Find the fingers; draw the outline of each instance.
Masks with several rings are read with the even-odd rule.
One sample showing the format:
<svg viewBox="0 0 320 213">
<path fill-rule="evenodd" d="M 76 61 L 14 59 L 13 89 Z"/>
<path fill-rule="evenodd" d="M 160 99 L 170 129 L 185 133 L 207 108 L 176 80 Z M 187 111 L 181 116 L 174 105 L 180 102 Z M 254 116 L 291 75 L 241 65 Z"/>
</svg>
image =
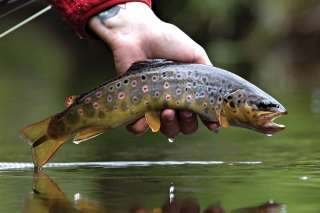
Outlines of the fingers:
<svg viewBox="0 0 320 213">
<path fill-rule="evenodd" d="M 139 135 L 140 135 L 146 132 L 149 126 L 145 118 L 145 117 L 142 118 L 133 123 L 126 126 L 127 131 L 128 131 L 138 136 Z"/>
<path fill-rule="evenodd" d="M 179 111 L 177 115 L 177 111 L 170 109 L 165 109 L 161 114 L 161 126 L 160 131 L 168 138 L 174 138 L 181 134 L 188 135 L 192 134 L 196 132 L 198 128 L 198 122 L 196 114 L 189 111 Z M 140 135 L 146 132 L 149 126 L 144 116 L 135 122 L 126 126 L 127 130 L 132 133 L 136 135 Z M 220 129 L 220 125 L 217 123 L 208 121 L 201 119 L 203 124 L 211 131 L 218 133 Z"/>
<path fill-rule="evenodd" d="M 193 113 L 189 111 L 180 111 L 179 114 L 179 120 L 180 130 L 182 134 L 188 135 L 192 134 L 196 132 L 198 128 L 198 122 L 196 114 Z"/>
<path fill-rule="evenodd" d="M 169 138 L 173 138 L 177 137 L 180 133 L 183 134 L 188 135 L 192 134 L 196 132 L 198 128 L 198 123 L 196 114 L 193 113 L 189 111 L 180 111 L 178 115 L 175 110 L 169 109 L 165 109 L 161 114 L 161 129 L 160 127 L 161 132 Z"/>
<path fill-rule="evenodd" d="M 203 124 L 211 131 L 216 132 L 214 133 L 218 133 L 220 130 L 220 125 L 217 123 L 208 121 L 201 119 Z"/>
<path fill-rule="evenodd" d="M 173 138 L 172 139 L 176 137 L 180 134 L 180 128 L 179 124 L 175 110 L 169 109 L 165 109 L 161 114 L 161 124 L 160 131 L 169 138 Z"/>
</svg>

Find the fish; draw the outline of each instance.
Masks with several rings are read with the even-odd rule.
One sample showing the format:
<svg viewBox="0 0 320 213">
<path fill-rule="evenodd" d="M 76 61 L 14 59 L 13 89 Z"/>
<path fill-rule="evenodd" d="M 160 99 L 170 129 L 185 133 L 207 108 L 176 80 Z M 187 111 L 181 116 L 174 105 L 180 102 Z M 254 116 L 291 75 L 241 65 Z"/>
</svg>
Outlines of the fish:
<svg viewBox="0 0 320 213">
<path fill-rule="evenodd" d="M 284 129 L 284 125 L 273 123 L 274 119 L 287 114 L 287 110 L 271 96 L 246 80 L 228 71 L 208 65 L 172 61 L 164 59 L 150 59 L 133 63 L 126 73 L 102 84 L 88 92 L 80 95 L 73 95 L 67 98 L 65 103 L 67 107 L 64 111 L 53 115 L 44 120 L 28 126 L 19 132 L 19 136 L 31 145 L 33 161 L 35 168 L 41 168 L 67 140 L 72 134 L 77 133 L 74 138 L 74 143 L 79 143 L 99 135 L 107 131 L 132 123 L 138 119 L 145 117 L 150 129 L 156 133 L 160 128 L 160 114 L 163 109 L 186 110 L 192 111 L 205 120 L 215 122 L 223 127 L 234 126 L 249 129 L 269 135 L 272 135 Z"/>
</svg>

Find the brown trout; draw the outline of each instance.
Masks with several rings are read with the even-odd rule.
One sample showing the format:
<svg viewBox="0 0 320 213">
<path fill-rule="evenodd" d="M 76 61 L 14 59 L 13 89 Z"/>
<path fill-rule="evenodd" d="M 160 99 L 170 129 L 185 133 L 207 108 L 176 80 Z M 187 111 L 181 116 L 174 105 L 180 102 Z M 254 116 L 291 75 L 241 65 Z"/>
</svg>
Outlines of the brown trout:
<svg viewBox="0 0 320 213">
<path fill-rule="evenodd" d="M 280 103 L 257 87 L 240 77 L 227 71 L 207 65 L 182 63 L 161 59 L 154 59 L 134 63 L 124 75 L 109 81 L 84 94 L 77 96 L 70 96 L 66 101 L 67 108 L 62 112 L 51 116 L 44 120 L 29 126 L 20 131 L 19 136 L 32 146 L 32 155 L 35 168 L 40 168 L 49 160 L 58 149 L 72 134 L 77 132 L 73 142 L 79 143 L 115 128 L 129 124 L 144 116 L 153 132 L 157 132 L 160 128 L 160 111 L 167 108 L 178 110 L 189 110 L 206 120 L 219 123 L 223 127 L 234 126 L 246 128 L 270 135 L 282 130 L 286 127 L 272 122 L 275 118 L 287 114 L 286 110 Z"/>
</svg>

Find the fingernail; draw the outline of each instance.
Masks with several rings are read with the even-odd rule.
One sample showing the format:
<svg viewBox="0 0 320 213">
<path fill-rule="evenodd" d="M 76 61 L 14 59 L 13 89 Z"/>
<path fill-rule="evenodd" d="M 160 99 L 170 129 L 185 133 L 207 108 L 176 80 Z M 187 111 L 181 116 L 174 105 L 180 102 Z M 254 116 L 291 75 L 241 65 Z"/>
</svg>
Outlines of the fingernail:
<svg viewBox="0 0 320 213">
<path fill-rule="evenodd" d="M 167 119 L 169 121 L 173 121 L 175 117 L 175 114 L 173 113 L 169 115 L 168 114 Z"/>
<path fill-rule="evenodd" d="M 184 112 L 181 113 L 183 117 L 187 119 L 188 118 L 189 118 L 194 114 L 191 112 L 186 112 L 188 111 Z"/>
</svg>

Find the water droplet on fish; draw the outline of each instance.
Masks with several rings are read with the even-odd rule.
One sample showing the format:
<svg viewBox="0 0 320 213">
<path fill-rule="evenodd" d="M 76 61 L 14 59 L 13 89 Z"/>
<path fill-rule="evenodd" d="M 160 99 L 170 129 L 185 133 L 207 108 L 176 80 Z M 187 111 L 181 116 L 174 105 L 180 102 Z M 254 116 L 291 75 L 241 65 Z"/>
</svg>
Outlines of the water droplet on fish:
<svg viewBox="0 0 320 213">
<path fill-rule="evenodd" d="M 171 144 L 174 140 L 174 138 L 168 138 L 168 140 Z"/>
<path fill-rule="evenodd" d="M 273 134 L 265 134 L 270 137 L 271 136 L 273 136 Z"/>
</svg>

